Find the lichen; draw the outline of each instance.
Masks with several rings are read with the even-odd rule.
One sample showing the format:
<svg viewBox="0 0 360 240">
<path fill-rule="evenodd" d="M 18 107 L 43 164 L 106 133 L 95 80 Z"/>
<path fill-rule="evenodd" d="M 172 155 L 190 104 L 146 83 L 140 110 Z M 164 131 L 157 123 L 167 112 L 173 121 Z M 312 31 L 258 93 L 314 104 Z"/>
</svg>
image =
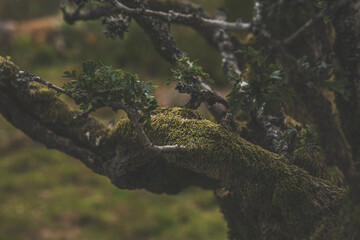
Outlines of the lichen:
<svg viewBox="0 0 360 240">
<path fill-rule="evenodd" d="M 294 166 L 290 166 L 288 160 L 283 157 L 265 150 L 244 140 L 238 133 L 231 132 L 228 128 L 221 125 L 202 118 L 197 112 L 182 108 L 161 108 L 154 112 L 151 118 L 151 128 L 146 130 L 151 141 L 157 145 L 179 144 L 187 147 L 187 152 L 179 154 L 168 154 L 162 158 L 168 164 L 185 169 L 200 175 L 204 175 L 220 182 L 225 185 L 232 186 L 242 193 L 244 200 L 251 206 L 255 201 L 259 212 L 263 214 L 271 214 L 280 212 L 286 226 L 296 236 L 304 236 L 312 230 L 312 226 L 327 209 L 324 209 L 318 199 L 316 190 L 313 182 L 330 185 L 330 183 L 313 177 L 306 172 Z M 12 94 L 25 112 L 37 119 L 48 128 L 63 136 L 69 137 L 81 145 L 86 146 L 106 157 L 106 150 L 114 151 L 117 144 L 126 144 L 133 147 L 137 144 L 136 137 L 132 131 L 128 120 L 119 121 L 114 128 L 108 131 L 94 119 L 90 118 L 74 119 L 75 112 L 71 111 L 66 104 L 56 97 L 53 91 L 37 85 L 33 86 L 25 91 L 11 87 Z M 104 139 L 105 145 L 96 146 L 96 139 L 100 137 Z"/>
</svg>

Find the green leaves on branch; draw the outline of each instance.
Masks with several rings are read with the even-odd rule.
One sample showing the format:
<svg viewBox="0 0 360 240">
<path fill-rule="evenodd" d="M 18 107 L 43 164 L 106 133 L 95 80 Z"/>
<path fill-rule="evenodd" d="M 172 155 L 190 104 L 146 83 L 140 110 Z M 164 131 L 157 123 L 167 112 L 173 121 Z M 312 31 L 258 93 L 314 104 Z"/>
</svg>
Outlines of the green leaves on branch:
<svg viewBox="0 0 360 240">
<path fill-rule="evenodd" d="M 247 54 L 251 59 L 246 70 L 242 72 L 240 76 L 233 75 L 238 82 L 232 91 L 228 94 L 228 99 L 231 106 L 233 114 L 241 110 L 248 112 L 259 109 L 260 107 L 264 107 L 264 115 L 276 115 L 280 114 L 281 110 L 284 106 L 292 106 L 293 102 L 292 98 L 293 94 L 287 85 L 282 69 L 282 67 L 279 62 L 271 63 L 268 58 L 268 54 L 265 53 L 263 49 L 258 51 L 249 46 L 248 51 L 239 51 L 240 53 Z"/>
<path fill-rule="evenodd" d="M 284 135 L 281 136 L 279 140 L 282 142 L 282 148 L 286 142 L 289 145 L 295 144 L 294 149 L 297 149 L 298 153 L 303 154 L 313 151 L 319 147 L 318 142 L 318 136 L 316 131 L 314 127 L 311 125 L 306 124 L 304 128 L 297 126 L 295 128 L 291 129 L 287 129 Z M 292 140 L 294 139 L 295 141 Z"/>
<path fill-rule="evenodd" d="M 99 67 L 94 63 L 90 61 L 82 64 L 82 72 L 78 76 L 75 71 L 70 72 L 68 71 L 64 72 L 64 77 L 72 80 L 63 85 L 63 89 L 70 92 L 78 105 L 85 115 L 90 113 L 101 107 L 110 107 L 115 111 L 120 110 L 125 110 L 128 115 L 131 112 L 136 112 L 139 120 L 146 123 L 149 123 L 151 111 L 157 107 L 157 103 L 152 94 L 156 87 L 150 82 L 141 82 L 136 74 L 125 72 L 118 69 L 114 69 L 110 66 L 106 66 L 101 63 Z"/>
<path fill-rule="evenodd" d="M 191 59 L 187 56 L 185 56 L 181 58 L 179 58 L 175 56 L 175 57 L 180 64 L 180 67 L 177 69 L 172 69 L 173 76 L 172 77 L 168 79 L 168 84 L 172 82 L 179 81 L 184 81 L 184 82 L 189 84 L 194 83 L 198 83 L 198 78 L 201 78 L 203 81 L 212 83 L 212 81 L 210 78 L 209 74 L 205 73 L 202 68 L 202 67 L 196 64 L 197 60 L 191 61 Z"/>
<path fill-rule="evenodd" d="M 314 86 L 327 88 L 330 91 L 340 94 L 344 99 L 348 99 L 350 94 L 348 90 L 345 89 L 346 83 L 346 77 L 343 77 L 343 71 L 340 65 L 336 59 L 333 59 L 331 64 L 325 57 L 320 59 L 314 63 L 308 62 L 306 56 L 298 60 L 298 62 L 306 75 L 310 81 L 306 82 L 309 87 Z"/>
<path fill-rule="evenodd" d="M 319 0 L 315 0 L 314 2 L 314 6 L 320 9 L 322 9 L 326 7 L 327 7 L 327 2 L 325 1 Z"/>
<path fill-rule="evenodd" d="M 329 4 L 325 1 L 319 0 L 315 0 L 314 2 L 314 6 L 320 9 L 325 9 L 328 5 Z M 332 20 L 333 19 L 328 16 L 324 16 L 323 19 L 324 23 L 326 24 L 332 21 Z"/>
</svg>

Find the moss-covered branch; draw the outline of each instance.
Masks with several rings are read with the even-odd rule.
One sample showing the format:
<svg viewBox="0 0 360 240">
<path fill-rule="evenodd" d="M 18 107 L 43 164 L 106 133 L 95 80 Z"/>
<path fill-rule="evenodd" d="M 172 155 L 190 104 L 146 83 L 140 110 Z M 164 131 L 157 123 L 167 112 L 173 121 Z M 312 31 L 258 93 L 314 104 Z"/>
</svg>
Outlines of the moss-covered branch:
<svg viewBox="0 0 360 240">
<path fill-rule="evenodd" d="M 50 147 L 67 153 L 78 158 L 94 171 L 109 177 L 113 183 L 119 187 L 128 189 L 143 188 L 153 192 L 175 193 L 192 184 L 210 189 L 218 189 L 221 185 L 231 189 L 234 197 L 233 204 L 239 203 L 240 208 L 233 211 L 222 209 L 228 219 L 231 214 L 243 216 L 254 224 L 251 228 L 257 230 L 262 234 L 266 234 L 260 227 L 273 218 L 272 230 L 285 237 L 308 236 L 313 230 L 316 223 L 326 216 L 336 213 L 344 194 L 344 190 L 333 185 L 328 181 L 311 176 L 308 172 L 290 164 L 286 158 L 267 151 L 244 140 L 238 134 L 231 132 L 224 126 L 204 119 L 196 112 L 180 108 L 165 108 L 157 110 L 151 118 L 152 127 L 147 133 L 151 141 L 158 145 L 186 145 L 187 151 L 183 153 L 172 153 L 159 156 L 146 153 L 134 136 L 128 120 L 119 121 L 113 129 L 107 129 L 92 118 L 74 119 L 74 113 L 50 90 L 16 78 L 18 68 L 8 60 L 0 58 L 0 112 L 13 124 L 34 139 Z M 255 212 L 263 217 L 257 219 Z M 246 226 L 235 226 L 240 230 Z M 224 199 L 219 194 L 219 202 Z"/>
</svg>

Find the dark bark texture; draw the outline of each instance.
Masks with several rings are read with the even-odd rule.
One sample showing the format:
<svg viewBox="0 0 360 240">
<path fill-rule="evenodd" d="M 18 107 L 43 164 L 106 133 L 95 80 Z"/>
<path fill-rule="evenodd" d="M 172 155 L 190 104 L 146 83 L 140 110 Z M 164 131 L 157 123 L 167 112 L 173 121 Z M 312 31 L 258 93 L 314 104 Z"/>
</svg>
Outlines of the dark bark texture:
<svg viewBox="0 0 360 240">
<path fill-rule="evenodd" d="M 114 185 L 121 189 L 143 189 L 155 193 L 176 194 L 190 186 L 199 186 L 214 192 L 229 228 L 228 239 L 360 239 L 360 89 L 360 32 L 359 3 L 355 1 L 328 1 L 325 9 L 316 9 L 312 1 L 298 0 L 256 1 L 253 19 L 250 23 L 227 22 L 226 11 L 219 9 L 213 17 L 194 4 L 172 1 L 123 1 L 107 1 L 109 5 L 83 9 L 85 2 L 78 4 L 76 9 L 70 13 L 63 7 L 64 19 L 69 23 L 84 20 L 97 19 L 115 14 L 123 14 L 133 18 L 149 37 L 155 50 L 175 67 L 180 67 L 177 58 L 186 55 L 177 46 L 167 25 L 173 23 L 186 25 L 196 30 L 221 54 L 224 75 L 230 79 L 233 73 L 240 75 L 248 58 L 235 53 L 239 49 L 246 49 L 247 45 L 269 48 L 269 57 L 280 61 L 288 84 L 295 93 L 296 113 L 283 109 L 281 117 L 265 116 L 261 110 L 248 115 L 248 125 L 241 124 L 231 114 L 227 100 L 221 97 L 202 79 L 198 78 L 197 94 L 206 92 L 215 101 L 206 103 L 216 122 L 205 119 L 194 110 L 182 107 L 156 109 L 151 116 L 151 128 L 145 130 L 145 135 L 153 146 L 174 146 L 173 150 L 166 153 L 155 152 L 145 148 L 134 131 L 134 119 L 118 121 L 113 127 L 105 127 L 93 117 L 73 118 L 76 114 L 47 87 L 29 80 L 19 73 L 20 68 L 8 59 L 0 57 L 0 112 L 7 120 L 34 140 L 61 151 L 80 160 L 94 172 L 108 177 Z M 306 122 L 314 125 L 318 135 L 318 146 L 311 152 L 302 153 L 289 143 L 290 152 L 286 154 L 276 147 L 278 139 L 289 126 L 284 119 L 291 119 L 295 123 L 303 121 L 297 116 L 306 116 Z M 329 81 L 329 71 L 309 72 L 303 68 L 298 60 L 304 57 L 311 66 L 317 66 L 317 62 L 326 61 L 333 66 L 333 79 L 344 81 L 347 95 L 335 93 L 335 104 L 330 100 L 328 90 L 315 83 Z M 249 31 L 255 36 L 253 41 L 242 44 L 229 31 Z M 323 17 L 331 17 L 331 22 L 325 23 Z M 337 175 L 329 173 L 329 169 L 336 169 Z M 176 151 L 177 146 L 183 147 L 182 151 Z M 231 84 L 243 84 L 240 80 Z"/>
</svg>

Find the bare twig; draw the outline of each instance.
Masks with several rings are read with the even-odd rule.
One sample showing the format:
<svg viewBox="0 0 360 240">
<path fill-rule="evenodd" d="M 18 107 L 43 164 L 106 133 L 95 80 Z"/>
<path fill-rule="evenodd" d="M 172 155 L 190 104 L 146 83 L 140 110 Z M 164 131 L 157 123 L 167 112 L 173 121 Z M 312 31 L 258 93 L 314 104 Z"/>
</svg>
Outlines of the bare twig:
<svg viewBox="0 0 360 240">
<path fill-rule="evenodd" d="M 301 27 L 287 38 L 283 41 L 284 46 L 285 45 L 288 45 L 294 41 L 297 38 L 304 32 L 309 28 L 319 19 L 323 17 L 324 17 L 328 10 L 324 9 L 317 14 L 311 18 Z"/>
<path fill-rule="evenodd" d="M 19 71 L 19 72 L 17 75 L 18 78 L 27 79 L 28 81 L 32 81 L 37 82 L 46 86 L 56 91 L 56 92 L 64 94 L 72 98 L 74 97 L 73 94 L 73 92 L 63 89 L 49 82 L 44 80 L 39 77 L 32 74 L 26 71 Z"/>
</svg>

